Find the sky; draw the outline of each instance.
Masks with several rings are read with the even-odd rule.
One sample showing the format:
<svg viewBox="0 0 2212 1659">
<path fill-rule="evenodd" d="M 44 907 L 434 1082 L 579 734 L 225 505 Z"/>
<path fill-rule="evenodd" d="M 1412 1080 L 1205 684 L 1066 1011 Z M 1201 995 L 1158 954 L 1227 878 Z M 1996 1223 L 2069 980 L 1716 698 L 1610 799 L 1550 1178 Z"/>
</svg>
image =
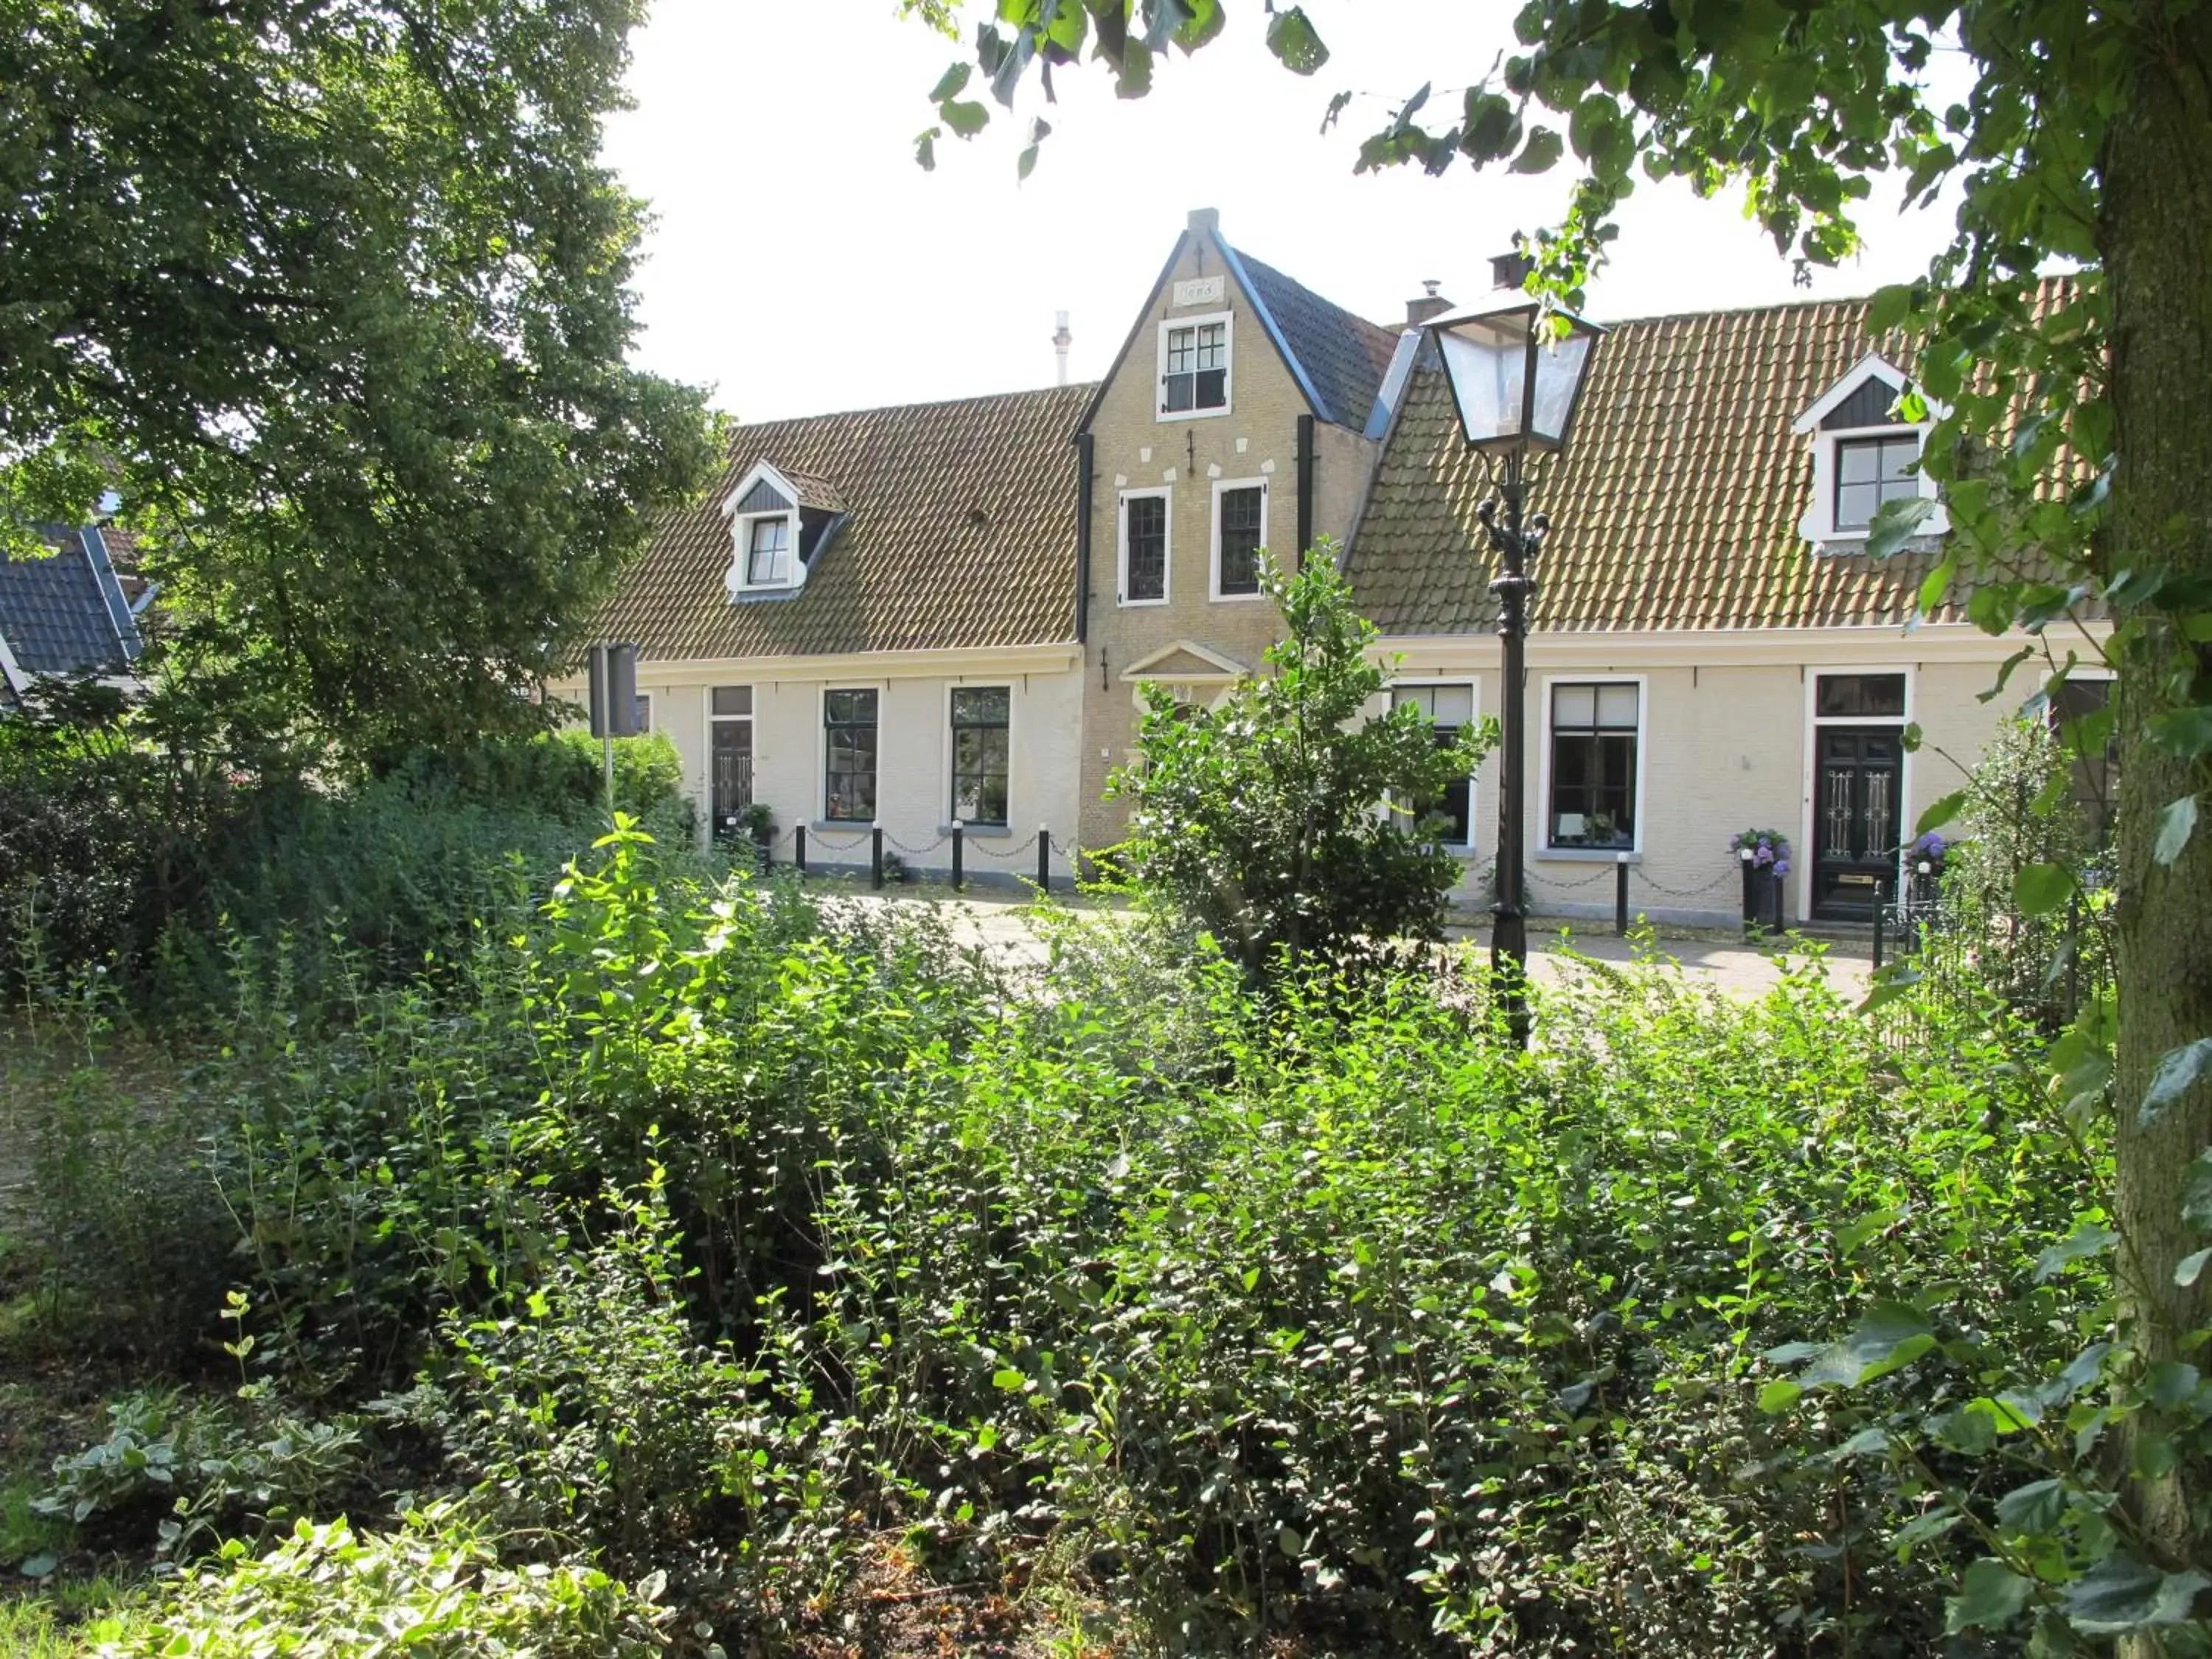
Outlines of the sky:
<svg viewBox="0 0 2212 1659">
<path fill-rule="evenodd" d="M 913 141 L 934 117 L 926 94 L 963 47 L 898 15 L 896 0 L 654 0 L 628 80 L 635 106 L 609 121 L 606 156 L 654 215 L 638 277 L 641 366 L 712 390 L 714 404 L 745 421 L 969 396 L 1052 384 L 1055 312 L 1071 313 L 1071 380 L 1104 374 L 1193 208 L 1218 209 L 1224 239 L 1363 316 L 1394 322 L 1427 278 L 1462 305 L 1486 295 L 1490 256 L 1509 250 L 1513 232 L 1557 222 L 1573 177 L 1571 160 L 1538 179 L 1455 167 L 1438 179 L 1411 168 L 1355 176 L 1356 146 L 1426 79 L 1433 108 L 1448 112 L 1509 47 L 1516 0 L 1304 0 L 1333 58 L 1310 80 L 1285 72 L 1265 49 L 1259 0 L 1231 0 L 1224 33 L 1194 58 L 1164 62 L 1148 99 L 1117 103 L 1103 67 L 1061 73 L 1050 109 L 1034 82 L 974 141 L 939 140 L 933 173 L 915 165 Z M 1879 189 L 1859 221 L 1868 245 L 1858 259 L 1794 288 L 1792 265 L 1742 214 L 1741 196 L 1700 202 L 1682 184 L 1638 178 L 1611 264 L 1590 287 L 1589 313 L 1600 320 L 1870 291 L 1921 273 L 1953 231 L 1949 206 L 1901 216 Z M 1031 115 L 1054 127 L 1028 181 L 1015 167 Z M 1356 94 L 1333 133 L 1319 131 L 1330 96 Z"/>
</svg>

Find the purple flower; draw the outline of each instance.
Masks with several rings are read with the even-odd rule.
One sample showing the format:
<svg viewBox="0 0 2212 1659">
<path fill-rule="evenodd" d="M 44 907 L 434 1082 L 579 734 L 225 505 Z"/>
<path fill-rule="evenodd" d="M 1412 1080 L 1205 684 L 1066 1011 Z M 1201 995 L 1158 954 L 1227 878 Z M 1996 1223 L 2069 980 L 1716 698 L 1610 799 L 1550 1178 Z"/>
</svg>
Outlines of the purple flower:
<svg viewBox="0 0 2212 1659">
<path fill-rule="evenodd" d="M 1774 866 L 1774 874 L 1778 878 L 1786 876 L 1789 872 L 1790 866 L 1790 861 L 1786 858 L 1778 860 Z"/>
</svg>

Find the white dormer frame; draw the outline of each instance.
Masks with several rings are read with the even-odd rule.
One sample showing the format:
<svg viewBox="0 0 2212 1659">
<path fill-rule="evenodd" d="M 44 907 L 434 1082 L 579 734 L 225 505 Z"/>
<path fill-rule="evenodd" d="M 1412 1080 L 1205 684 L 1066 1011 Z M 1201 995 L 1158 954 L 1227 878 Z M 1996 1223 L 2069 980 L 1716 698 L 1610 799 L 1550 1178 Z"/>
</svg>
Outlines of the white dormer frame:
<svg viewBox="0 0 2212 1659">
<path fill-rule="evenodd" d="M 1926 438 L 1936 420 L 1948 412 L 1947 407 L 1929 402 L 1929 420 L 1919 422 L 1887 421 L 1862 427 L 1826 429 L 1820 422 L 1870 381 L 1880 381 L 1896 397 L 1911 387 L 1911 377 L 1876 353 L 1869 353 L 1793 423 L 1793 433 L 1809 438 L 1814 457 L 1813 497 L 1798 525 L 1800 533 L 1817 548 L 1865 542 L 1870 532 L 1867 526 L 1838 528 L 1834 521 L 1838 453 L 1845 441 L 1912 434 L 1918 438 L 1923 459 Z M 1915 531 L 1916 538 L 1940 536 L 1949 527 L 1936 482 L 1923 471 L 1915 475 L 1920 496 L 1936 504 Z"/>
<path fill-rule="evenodd" d="M 802 522 L 798 487 L 765 459 L 757 463 L 722 500 L 721 511 L 730 525 L 732 552 L 725 586 L 732 600 L 744 595 L 796 592 L 804 584 L 807 572 L 801 549 Z M 749 551 L 755 523 L 775 518 L 787 519 L 788 580 L 781 582 L 757 584 L 749 580 Z M 739 513 L 738 505 L 759 483 L 765 482 L 792 505 L 787 508 L 764 512 Z"/>
</svg>

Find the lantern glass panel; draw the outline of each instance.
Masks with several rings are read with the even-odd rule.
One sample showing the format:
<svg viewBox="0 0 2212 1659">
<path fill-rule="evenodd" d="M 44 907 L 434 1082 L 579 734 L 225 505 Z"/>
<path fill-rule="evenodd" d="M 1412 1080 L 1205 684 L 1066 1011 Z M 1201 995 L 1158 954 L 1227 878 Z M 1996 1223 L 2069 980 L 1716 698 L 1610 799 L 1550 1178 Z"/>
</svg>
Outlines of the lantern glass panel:
<svg viewBox="0 0 2212 1659">
<path fill-rule="evenodd" d="M 1522 404 L 1526 378 L 1529 313 L 1517 312 L 1498 316 L 1472 319 L 1440 331 L 1440 342 L 1465 434 L 1469 442 L 1480 445 L 1517 439 L 1522 433 Z"/>
<path fill-rule="evenodd" d="M 1537 441 L 1556 447 L 1562 442 L 1595 337 L 1578 329 L 1564 339 L 1538 347 L 1532 435 Z"/>
</svg>

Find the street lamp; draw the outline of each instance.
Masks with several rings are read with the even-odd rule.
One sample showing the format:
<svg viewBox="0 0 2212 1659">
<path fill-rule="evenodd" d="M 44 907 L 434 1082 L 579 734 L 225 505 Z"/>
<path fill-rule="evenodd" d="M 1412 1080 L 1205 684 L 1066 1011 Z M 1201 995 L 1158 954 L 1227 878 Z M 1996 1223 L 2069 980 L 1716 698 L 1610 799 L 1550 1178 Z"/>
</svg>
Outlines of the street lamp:
<svg viewBox="0 0 2212 1659">
<path fill-rule="evenodd" d="M 1502 641 L 1503 733 L 1497 891 L 1493 904 L 1492 970 L 1507 1015 L 1510 1037 L 1516 1048 L 1528 1047 L 1526 916 L 1522 906 L 1525 771 L 1525 648 L 1528 600 L 1537 586 L 1528 568 L 1551 528 L 1545 514 L 1522 519 L 1528 495 L 1538 479 L 1530 461 L 1558 454 L 1567 442 L 1577 404 L 1603 330 L 1517 290 L 1528 270 L 1525 260 L 1510 255 L 1493 263 L 1499 287 L 1516 289 L 1516 297 L 1486 307 L 1441 315 L 1426 325 L 1438 347 L 1467 444 L 1482 456 L 1496 483 L 1497 494 L 1477 508 L 1488 540 L 1499 556 L 1499 573 L 1489 586 L 1498 602 L 1498 632 Z"/>
</svg>

